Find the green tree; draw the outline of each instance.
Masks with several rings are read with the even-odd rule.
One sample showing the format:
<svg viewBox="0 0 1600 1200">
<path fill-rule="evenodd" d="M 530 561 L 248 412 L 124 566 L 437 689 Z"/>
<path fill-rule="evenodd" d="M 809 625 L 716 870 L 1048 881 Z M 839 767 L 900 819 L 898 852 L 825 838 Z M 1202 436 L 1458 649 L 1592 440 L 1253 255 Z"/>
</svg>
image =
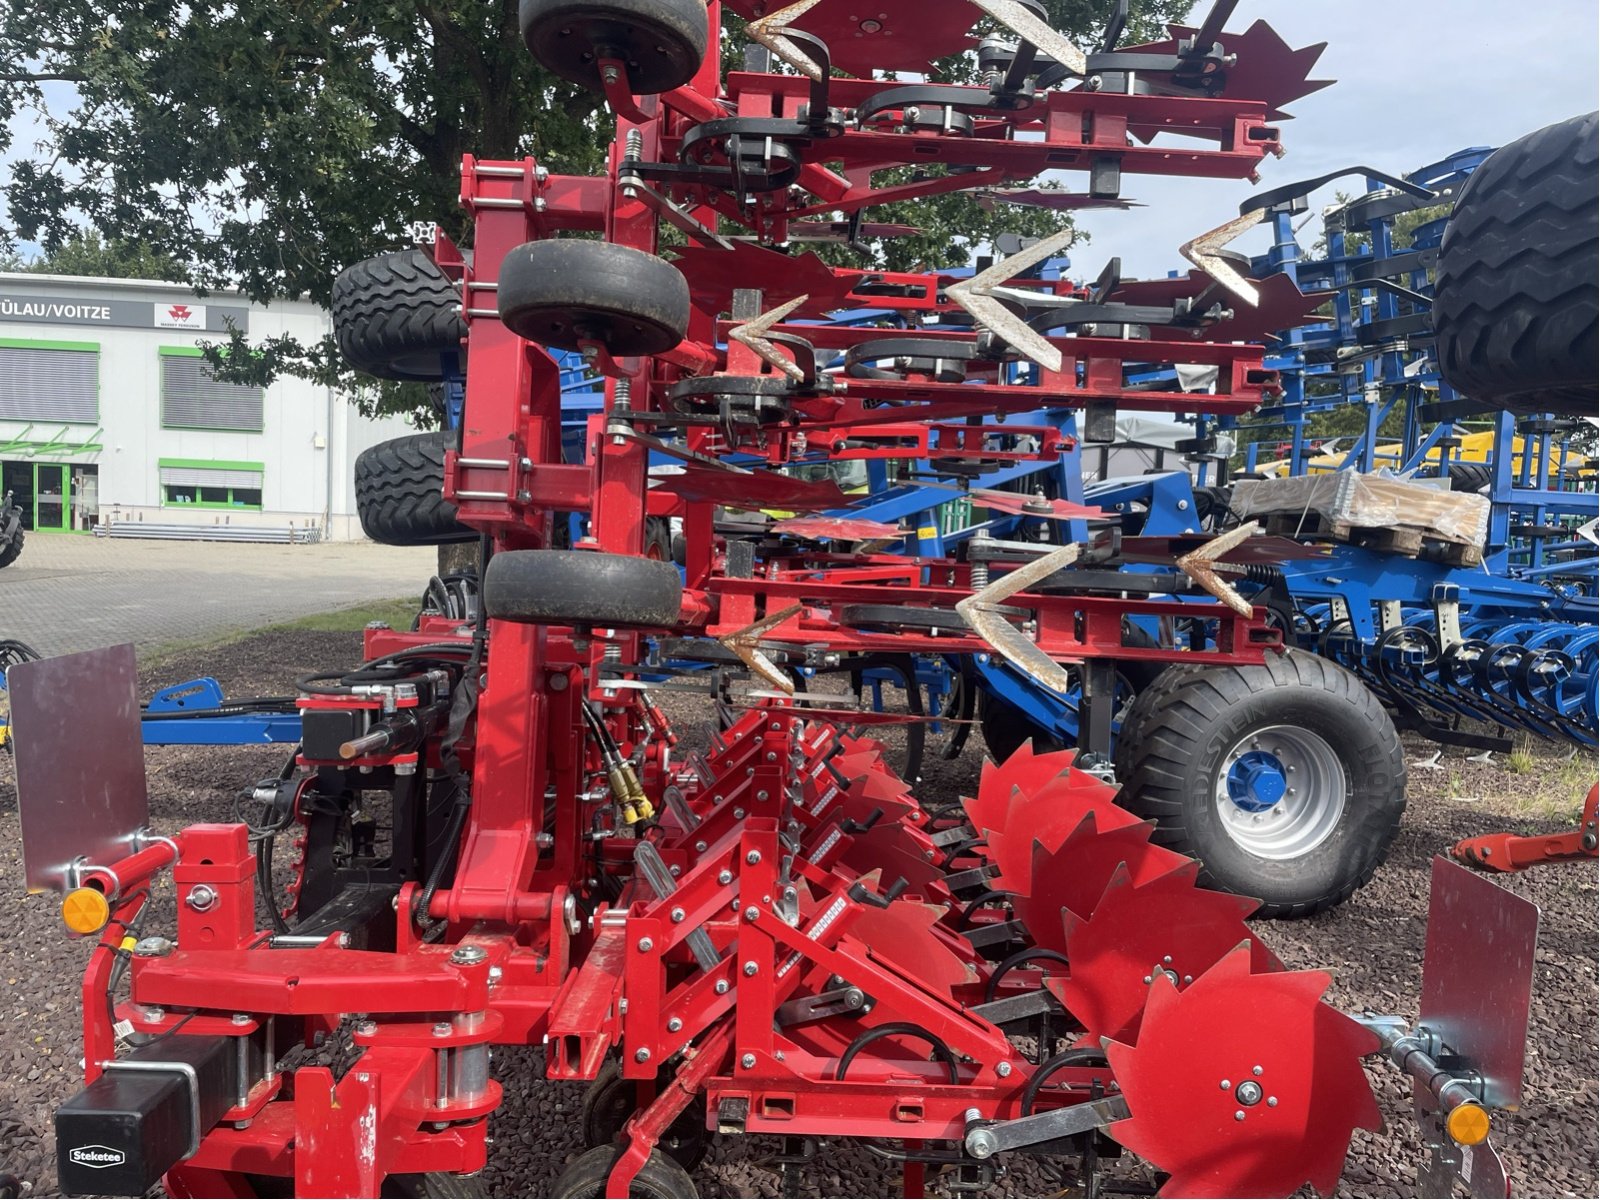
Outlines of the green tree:
<svg viewBox="0 0 1600 1200">
<path fill-rule="evenodd" d="M 78 230 L 59 244 L 20 268 L 33 273 L 112 278 L 148 279 L 182 283 L 187 276 L 182 265 L 170 256 L 153 251 L 146 243 L 103 239 L 97 230 Z"/>
<path fill-rule="evenodd" d="M 553 172 L 586 173 L 599 169 L 614 126 L 600 99 L 544 72 L 521 45 L 516 0 L 239 0 L 224 7 L 173 0 L 38 0 L 0 6 L 0 121 L 29 111 L 43 121 L 37 156 L 18 160 L 5 190 L 13 227 L 0 233 L 40 241 L 53 256 L 87 223 L 110 244 L 134 245 L 181 268 L 185 281 L 199 288 L 235 286 L 259 302 L 306 296 L 324 302 L 339 268 L 404 242 L 411 223 L 434 220 L 465 244 L 471 232 L 456 200 L 462 154 L 506 159 L 532 154 Z M 921 227 L 920 244 L 885 250 L 887 262 L 910 256 L 935 266 L 963 261 L 975 245 L 1008 230 L 1030 235 L 1061 224 L 1060 215 L 1006 206 L 985 213 L 967 196 L 893 205 L 892 217 Z M 330 343 L 309 348 L 283 339 L 229 357 L 232 371 L 258 378 L 289 371 L 334 383 L 341 367 Z M 1085 45 L 1097 40 L 1115 0 L 1047 0 L 1053 23 Z M 1149 0 L 1139 5 L 1123 41 L 1159 36 L 1161 23 L 1184 17 L 1193 0 Z M 975 70 L 970 56 L 940 64 L 941 76 L 958 79 Z M 376 393 L 383 407 L 409 404 L 405 393 L 386 388 Z M 723 42 L 728 56 L 740 50 L 737 27 Z M 66 111 L 50 88 L 76 91 Z"/>
</svg>

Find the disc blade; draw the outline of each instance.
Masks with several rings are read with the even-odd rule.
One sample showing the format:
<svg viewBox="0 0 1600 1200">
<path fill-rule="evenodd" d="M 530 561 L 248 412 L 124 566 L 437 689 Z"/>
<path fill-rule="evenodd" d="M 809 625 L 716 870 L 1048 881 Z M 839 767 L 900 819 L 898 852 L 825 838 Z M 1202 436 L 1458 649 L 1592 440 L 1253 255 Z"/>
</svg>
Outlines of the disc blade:
<svg viewBox="0 0 1600 1200">
<path fill-rule="evenodd" d="M 1259 905 L 1257 901 L 1194 887 L 1192 868 L 1182 869 L 1135 887 L 1127 870 L 1119 866 L 1087 920 L 1068 912 L 1062 917 L 1071 975 L 1059 984 L 1058 996 L 1086 1030 L 1090 1041 L 1106 1036 L 1130 1038 L 1137 1032 L 1152 978 L 1169 972 L 1183 989 L 1244 942 L 1250 945 L 1250 959 L 1261 972 L 1282 969 L 1276 958 L 1254 936 L 1243 920 Z"/>
<path fill-rule="evenodd" d="M 1360 1059 L 1378 1048 L 1376 1037 L 1320 1000 L 1330 980 L 1324 972 L 1253 972 L 1248 949 L 1241 946 L 1181 991 L 1166 975 L 1156 975 L 1136 1044 L 1110 1042 L 1106 1051 L 1132 1115 L 1109 1129 L 1115 1139 L 1170 1175 L 1161 1196 L 1289 1196 L 1308 1181 L 1326 1195 L 1337 1182 L 1354 1128 L 1379 1129 L 1382 1121 Z"/>
<path fill-rule="evenodd" d="M 960 940 L 945 936 L 937 926 L 948 910 L 944 906 L 903 900 L 892 901 L 886 909 L 865 907 L 851 928 L 852 935 L 868 945 L 876 957 L 895 966 L 903 973 L 921 981 L 931 990 L 946 995 L 975 982 L 978 977 L 975 962 L 959 953 Z"/>
</svg>

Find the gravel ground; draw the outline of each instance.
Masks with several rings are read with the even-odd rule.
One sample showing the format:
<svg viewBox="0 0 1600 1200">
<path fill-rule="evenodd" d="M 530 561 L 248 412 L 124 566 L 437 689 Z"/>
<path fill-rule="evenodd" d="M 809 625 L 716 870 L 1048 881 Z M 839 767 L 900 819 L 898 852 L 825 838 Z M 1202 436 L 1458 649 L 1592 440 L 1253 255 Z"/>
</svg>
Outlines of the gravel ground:
<svg viewBox="0 0 1600 1200">
<path fill-rule="evenodd" d="M 1412 782 L 1404 829 L 1377 880 L 1336 911 L 1297 923 L 1264 922 L 1260 932 L 1290 967 L 1332 969 L 1331 1003 L 1416 1015 L 1431 856 L 1458 838 L 1505 829 L 1531 834 L 1571 827 L 1592 773 L 1592 758 L 1567 760 L 1566 751 L 1542 750 L 1481 764 L 1450 750 L 1429 770 L 1435 747 L 1418 741 L 1408 745 Z M 1520 1197 L 1597 1195 L 1597 871 L 1592 864 L 1552 865 L 1499 881 L 1544 909 L 1525 1082 L 1527 1102 L 1519 1114 L 1497 1118 L 1497 1139 Z M 23 897 L 20 843 L 9 757 L 0 757 L 0 894 L 18 898 L 10 928 L 0 947 L 0 1167 L 22 1176 L 32 1195 L 56 1195 L 50 1113 L 80 1085 L 77 987 L 89 946 L 64 937 L 51 897 Z M 494 1056 L 496 1075 L 510 1086 L 492 1131 L 496 1143 L 484 1181 L 495 1196 L 543 1196 L 580 1146 L 575 1123 L 583 1086 L 532 1082 L 541 1073 L 540 1049 L 501 1049 Z M 225 649 L 189 653 L 144 670 L 144 690 L 203 672 L 217 676 L 230 695 L 282 693 L 297 675 L 356 661 L 358 635 L 296 631 L 258 635 Z M 147 751 L 153 818 L 164 831 L 198 820 L 230 819 L 236 789 L 278 768 L 282 749 L 154 747 Z M 1413 1196 L 1420 1151 L 1406 1091 L 1392 1069 L 1371 1070 L 1388 1126 L 1379 1136 L 1358 1131 L 1338 1196 Z M 778 1174 L 765 1160 L 779 1149 L 773 1140 L 718 1138 L 696 1179 L 703 1195 L 777 1196 Z M 807 1195 L 887 1195 L 898 1186 L 889 1171 L 862 1150 L 847 1145 L 828 1147 L 804 1174 Z M 972 790 L 981 761 L 978 744 L 953 763 L 939 760 L 934 738 L 918 795 L 933 804 Z M 984 1194 L 1002 1196 L 1058 1194 L 1061 1186 L 1025 1162 Z M 686 727 L 700 724 L 703 709 L 675 697 L 672 716 Z M 698 731 L 683 727 L 686 746 L 695 746 Z"/>
</svg>

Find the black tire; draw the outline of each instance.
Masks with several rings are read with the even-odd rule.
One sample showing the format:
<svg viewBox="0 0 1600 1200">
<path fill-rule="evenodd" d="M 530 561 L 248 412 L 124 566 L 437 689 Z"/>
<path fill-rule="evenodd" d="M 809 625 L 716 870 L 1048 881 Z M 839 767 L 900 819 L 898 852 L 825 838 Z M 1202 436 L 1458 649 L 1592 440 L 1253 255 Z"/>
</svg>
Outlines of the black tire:
<svg viewBox="0 0 1600 1200">
<path fill-rule="evenodd" d="M 643 551 L 645 557 L 656 561 L 673 562 L 673 541 L 670 523 L 667 518 L 653 517 L 646 517 L 644 526 Z"/>
<path fill-rule="evenodd" d="M 708 27 L 705 4 L 700 0 L 520 0 L 519 21 L 524 41 L 537 61 L 555 75 L 593 91 L 604 91 L 598 60 L 605 56 L 626 63 L 629 89 L 634 95 L 654 95 L 687 84 L 699 69 L 707 51 Z"/>
<path fill-rule="evenodd" d="M 690 317 L 690 294 L 686 279 L 675 267 L 654 255 L 620 245 L 589 240 L 563 239 L 528 242 L 509 252 L 501 264 L 497 294 L 500 318 L 507 327 L 528 341 L 575 352 L 584 340 L 598 343 L 614 356 L 652 355 L 670 349 L 684 338 Z"/>
<path fill-rule="evenodd" d="M 1153 841 L 1200 860 L 1203 885 L 1261 899 L 1260 917 L 1299 917 L 1334 907 L 1371 879 L 1398 832 L 1405 805 L 1405 764 L 1399 737 L 1380 702 L 1353 674 L 1314 654 L 1291 650 L 1269 655 L 1262 665 L 1195 668 L 1156 686 L 1147 704 L 1134 706 L 1138 725 L 1130 725 L 1129 769 L 1119 801 L 1133 813 L 1158 822 Z M 1299 776 L 1279 775 L 1286 784 L 1297 780 L 1311 801 L 1285 802 L 1260 813 L 1238 813 L 1219 796 L 1229 773 L 1228 756 L 1248 744 L 1242 759 L 1261 754 L 1305 765 Z M 1294 823 L 1281 827 L 1286 835 L 1300 828 L 1303 851 L 1285 842 L 1281 852 L 1256 853 L 1282 816 Z M 1258 833 L 1250 822 L 1264 816 L 1268 823 Z"/>
<path fill-rule="evenodd" d="M 24 530 L 19 526 L 12 534 L 10 538 L 0 552 L 0 569 L 8 566 L 19 558 L 22 552 L 25 539 Z"/>
<path fill-rule="evenodd" d="M 395 1200 L 479 1200 L 490 1195 L 479 1176 L 467 1176 L 444 1172 L 431 1172 L 388 1175 L 380 1187 L 381 1196 Z"/>
<path fill-rule="evenodd" d="M 526 623 L 661 628 L 677 624 L 683 583 L 675 565 L 638 556 L 567 550 L 519 550 L 500 552 L 490 560 L 482 586 L 483 602 L 490 617 Z"/>
<path fill-rule="evenodd" d="M 635 1080 L 622 1078 L 619 1063 L 609 1058 L 586 1092 L 580 1110 L 580 1119 L 584 1143 L 591 1147 L 615 1147 L 625 1125 L 637 1109 L 637 1090 Z M 672 1124 L 657 1144 L 657 1149 L 691 1172 L 702 1162 L 710 1146 L 710 1133 L 706 1126 L 706 1107 L 703 1096 L 696 1098 Z"/>
<path fill-rule="evenodd" d="M 1531 133 L 1495 151 L 1468 179 L 1449 218 L 1440 248 L 1433 312 L 1441 374 L 1449 385 L 1470 398 L 1517 410 L 1594 415 L 1600 362 L 1600 309 L 1596 281 L 1600 266 L 1600 186 L 1600 120 L 1592 112 Z"/>
<path fill-rule="evenodd" d="M 597 1198 L 606 1196 L 606 1183 L 620 1150 L 613 1146 L 602 1146 L 587 1151 L 571 1162 L 552 1186 L 549 1195 L 558 1198 Z M 630 1187 L 629 1196 L 653 1200 L 695 1200 L 699 1194 L 685 1169 L 659 1150 L 652 1152 Z"/>
<path fill-rule="evenodd" d="M 1464 462 L 1449 463 L 1448 472 L 1452 492 L 1478 493 L 1493 483 L 1493 468 L 1486 463 Z"/>
<path fill-rule="evenodd" d="M 344 358 L 356 369 L 384 380 L 431 382 L 443 379 L 442 356 L 459 350 L 466 333 L 459 290 L 422 251 L 413 249 L 380 255 L 348 267 L 335 278 L 332 291 L 332 316 L 335 338 Z"/>
<path fill-rule="evenodd" d="M 456 506 L 442 497 L 445 451 L 454 447 L 455 432 L 442 430 L 424 432 L 387 441 L 362 452 L 355 462 L 354 476 L 357 513 L 367 537 L 382 544 L 398 546 L 438 545 L 476 539 L 476 532 L 458 522 Z"/>
</svg>

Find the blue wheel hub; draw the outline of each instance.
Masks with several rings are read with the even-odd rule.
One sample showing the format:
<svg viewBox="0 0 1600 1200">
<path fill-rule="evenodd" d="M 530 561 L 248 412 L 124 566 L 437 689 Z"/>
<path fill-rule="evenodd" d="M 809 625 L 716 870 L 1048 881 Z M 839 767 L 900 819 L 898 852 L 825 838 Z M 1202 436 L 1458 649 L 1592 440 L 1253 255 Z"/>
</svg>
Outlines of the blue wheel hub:
<svg viewBox="0 0 1600 1200">
<path fill-rule="evenodd" d="M 1287 788 L 1287 777 L 1282 763 L 1274 754 L 1260 750 L 1252 750 L 1242 755 L 1229 767 L 1225 782 L 1229 798 L 1239 808 L 1247 812 L 1258 813 L 1273 809 L 1283 798 Z"/>
</svg>

